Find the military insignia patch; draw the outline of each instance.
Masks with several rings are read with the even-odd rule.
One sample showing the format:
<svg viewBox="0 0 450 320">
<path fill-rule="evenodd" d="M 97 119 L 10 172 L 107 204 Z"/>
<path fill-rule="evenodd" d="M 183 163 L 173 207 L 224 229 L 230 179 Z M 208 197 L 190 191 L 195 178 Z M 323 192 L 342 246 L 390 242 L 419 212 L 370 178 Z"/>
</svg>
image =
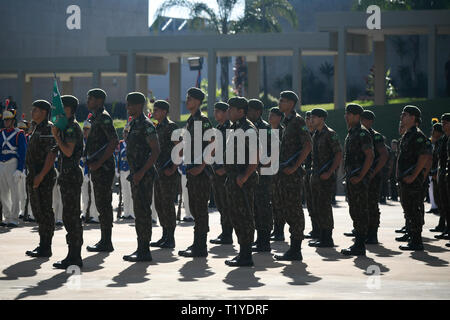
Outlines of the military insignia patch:
<svg viewBox="0 0 450 320">
<path fill-rule="evenodd" d="M 72 133 L 73 132 L 73 128 L 69 128 L 65 131 L 68 133 Z"/>
<path fill-rule="evenodd" d="M 302 129 L 304 131 L 308 131 L 308 130 L 307 126 L 303 126 Z"/>
<path fill-rule="evenodd" d="M 362 137 L 366 135 L 365 132 L 361 132 L 360 135 Z"/>
<path fill-rule="evenodd" d="M 203 124 L 203 128 L 206 129 L 210 128 L 210 126 L 211 128 L 210 123 L 206 122 L 204 123 Z"/>
<path fill-rule="evenodd" d="M 375 135 L 374 139 L 377 140 L 381 140 L 382 137 L 379 135 Z"/>
<path fill-rule="evenodd" d="M 417 140 L 417 142 L 423 142 L 423 138 L 421 137 L 420 136 Z"/>
</svg>

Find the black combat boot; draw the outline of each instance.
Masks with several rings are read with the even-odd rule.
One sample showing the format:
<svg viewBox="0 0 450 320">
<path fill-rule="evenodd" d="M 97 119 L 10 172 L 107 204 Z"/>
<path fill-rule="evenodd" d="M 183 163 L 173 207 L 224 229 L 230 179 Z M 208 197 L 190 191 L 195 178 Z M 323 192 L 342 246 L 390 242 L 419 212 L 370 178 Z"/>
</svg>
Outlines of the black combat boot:
<svg viewBox="0 0 450 320">
<path fill-rule="evenodd" d="M 377 236 L 378 229 L 376 226 L 375 228 L 371 228 L 369 229 L 367 238 L 365 242 L 367 244 L 379 244 Z"/>
<path fill-rule="evenodd" d="M 450 242 L 445 244 L 447 246 L 445 247 L 450 247 Z"/>
<path fill-rule="evenodd" d="M 347 232 L 343 234 L 346 236 L 349 237 L 356 237 L 356 233 L 355 229 L 351 229 L 353 230 L 351 232 Z"/>
<path fill-rule="evenodd" d="M 403 245 L 399 246 L 400 251 L 401 250 L 408 251 L 423 251 L 424 249 L 422 241 L 421 233 L 416 233 L 418 232 L 414 233 L 411 233 L 411 235 L 410 239 L 406 245 Z"/>
<path fill-rule="evenodd" d="M 318 225 L 316 223 L 312 223 L 312 229 L 310 233 L 304 236 L 304 238 L 309 239 L 319 239 L 320 237 L 320 231 Z"/>
<path fill-rule="evenodd" d="M 208 254 L 206 241 L 207 235 L 206 233 L 202 234 L 198 232 L 194 231 L 194 241 L 193 245 L 187 248 L 186 250 L 180 251 L 177 253 L 181 256 L 188 257 L 207 257 Z"/>
<path fill-rule="evenodd" d="M 78 266 L 78 267 L 82 268 L 83 264 L 82 265 L 81 250 L 81 245 L 75 246 L 73 245 L 69 245 L 69 249 L 68 254 L 66 258 L 53 264 L 53 267 L 59 269 L 67 269 L 69 266 L 74 265 Z"/>
<path fill-rule="evenodd" d="M 41 236 L 40 238 L 40 242 L 39 246 L 32 251 L 28 251 L 25 253 L 29 256 L 34 257 L 51 257 L 52 255 L 51 247 L 52 237 Z"/>
<path fill-rule="evenodd" d="M 397 229 L 396 228 L 395 233 L 406 233 L 407 232 L 406 227 L 406 226 L 401 227 L 403 228 Z"/>
<path fill-rule="evenodd" d="M 270 240 L 270 232 L 264 231 L 258 231 L 258 236 L 259 242 L 258 242 L 253 246 L 252 247 L 252 252 L 269 252 L 271 251 Z"/>
<path fill-rule="evenodd" d="M 314 242 L 312 241 L 309 242 L 309 246 L 314 247 L 319 247 L 323 248 L 330 247 L 334 247 L 334 242 L 332 236 L 332 230 L 328 229 L 323 229 L 325 230 L 321 230 L 321 235 L 320 239 Z"/>
<path fill-rule="evenodd" d="M 152 247 L 161 247 L 161 246 L 167 239 L 167 228 L 163 227 L 163 233 L 161 239 L 159 239 L 159 240 L 155 242 L 151 242 L 150 245 Z"/>
<path fill-rule="evenodd" d="M 396 241 L 403 242 L 408 242 L 410 238 L 410 235 L 407 233 L 406 232 L 403 236 L 397 237 L 395 239 Z"/>
<path fill-rule="evenodd" d="M 301 261 L 302 259 L 301 246 L 301 240 L 295 240 L 291 239 L 291 244 L 289 249 L 282 255 L 274 255 L 274 258 L 279 261 Z"/>
<path fill-rule="evenodd" d="M 123 260 L 131 262 L 148 262 L 152 261 L 152 258 L 148 243 L 150 242 L 147 240 L 139 240 L 138 238 L 138 246 L 137 250 L 133 253 L 132 254 L 123 256 Z"/>
<path fill-rule="evenodd" d="M 253 266 L 254 264 L 252 258 L 252 249 L 250 245 L 240 245 L 240 251 L 238 255 L 231 260 L 227 260 L 226 259 L 225 264 L 229 266 Z"/>
<path fill-rule="evenodd" d="M 441 234 L 437 235 L 434 236 L 435 239 L 441 239 L 450 240 L 449 227 L 447 226 L 443 232 Z"/>
<path fill-rule="evenodd" d="M 222 232 L 216 239 L 212 239 L 211 238 L 210 243 L 215 244 L 231 244 L 233 243 L 232 234 L 233 228 L 231 227 L 226 227 L 222 226 Z"/>
<path fill-rule="evenodd" d="M 284 224 L 280 224 L 282 225 L 274 225 L 274 230 L 271 236 L 270 240 L 273 241 L 283 241 L 285 240 L 284 233 Z"/>
<path fill-rule="evenodd" d="M 175 229 L 174 227 L 172 228 L 167 228 L 166 233 L 166 237 L 165 241 L 160 244 L 160 247 L 163 248 L 167 248 L 171 249 L 175 248 L 175 244 L 174 233 Z"/>
<path fill-rule="evenodd" d="M 99 242 L 93 246 L 87 246 L 87 251 L 92 252 L 110 252 L 114 251 L 114 249 L 111 240 L 112 229 L 110 228 L 108 229 L 101 229 L 101 238 Z"/>
<path fill-rule="evenodd" d="M 365 237 L 357 234 L 355 236 L 355 243 L 347 249 L 343 249 L 342 248 L 341 253 L 348 256 L 364 256 L 366 255 L 365 242 Z"/>
<path fill-rule="evenodd" d="M 431 229 L 430 228 L 430 232 L 444 232 L 446 227 L 445 226 L 445 217 L 441 216 L 439 219 L 439 223 L 438 224 L 435 228 Z"/>
</svg>

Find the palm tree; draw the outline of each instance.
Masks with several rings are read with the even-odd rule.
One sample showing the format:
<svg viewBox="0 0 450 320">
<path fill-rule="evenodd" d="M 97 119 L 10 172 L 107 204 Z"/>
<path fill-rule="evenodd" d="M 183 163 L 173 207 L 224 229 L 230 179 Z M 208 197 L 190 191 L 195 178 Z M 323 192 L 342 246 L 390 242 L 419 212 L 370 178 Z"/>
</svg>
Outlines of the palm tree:
<svg viewBox="0 0 450 320">
<path fill-rule="evenodd" d="M 156 13 L 156 16 L 162 16 L 166 10 L 175 7 L 180 7 L 189 9 L 191 18 L 189 22 L 190 27 L 194 29 L 205 29 L 218 34 L 231 34 L 236 32 L 234 28 L 235 22 L 231 20 L 231 14 L 239 0 L 217 0 L 218 9 L 217 12 L 210 7 L 205 3 L 186 0 L 167 0 L 161 4 Z M 228 101 L 229 73 L 228 67 L 229 65 L 229 57 L 220 57 L 221 73 L 221 97 L 223 101 Z"/>
<path fill-rule="evenodd" d="M 237 22 L 235 28 L 235 32 L 247 32 L 270 33 L 278 33 L 283 31 L 280 23 L 279 18 L 283 18 L 287 20 L 290 25 L 296 29 L 298 28 L 298 19 L 294 9 L 288 0 L 248 0 L 244 13 L 244 17 Z M 264 55 L 263 60 L 263 90 L 264 94 L 263 97 L 264 101 L 267 101 L 268 90 L 266 57 Z"/>
</svg>

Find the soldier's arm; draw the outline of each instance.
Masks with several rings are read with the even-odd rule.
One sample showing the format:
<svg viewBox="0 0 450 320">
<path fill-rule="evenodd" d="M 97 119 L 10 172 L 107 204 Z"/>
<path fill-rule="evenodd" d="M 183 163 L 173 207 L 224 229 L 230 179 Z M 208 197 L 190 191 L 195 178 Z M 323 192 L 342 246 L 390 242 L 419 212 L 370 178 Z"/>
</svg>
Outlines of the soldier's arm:
<svg viewBox="0 0 450 320">
<path fill-rule="evenodd" d="M 302 147 L 301 152 L 294 166 L 295 168 L 296 169 L 300 167 L 301 165 L 305 160 L 311 151 L 312 149 L 312 140 L 307 128 L 306 128 L 304 121 L 300 124 L 303 125 L 301 129 L 301 139 Z"/>
<path fill-rule="evenodd" d="M 72 128 L 68 128 L 73 130 L 70 132 L 66 132 L 66 142 L 62 141 L 61 135 L 60 134 L 60 130 L 56 128 L 58 127 L 52 126 L 52 133 L 55 139 L 57 146 L 62 153 L 67 157 L 71 157 L 73 153 L 75 146 L 75 140 L 74 135 L 75 133 Z"/>
<path fill-rule="evenodd" d="M 338 136 L 334 133 L 330 136 L 330 140 L 331 148 L 334 153 L 334 157 L 333 162 L 330 168 L 327 173 L 328 177 L 336 171 L 340 164 L 342 160 L 343 152 L 342 153 L 342 148 L 338 140 Z"/>
<path fill-rule="evenodd" d="M 53 168 L 55 159 L 56 159 L 56 153 L 52 152 L 48 152 L 45 161 L 44 166 L 40 173 L 34 178 L 33 188 L 38 188 L 38 187 L 42 181 L 49 171 Z"/>
<path fill-rule="evenodd" d="M 385 165 L 389 157 L 389 155 L 386 146 L 383 144 L 385 143 L 380 143 L 376 145 L 377 150 L 379 154 L 379 158 L 376 166 L 373 171 L 372 176 L 375 176 L 378 172 L 382 170 L 382 169 Z"/>
<path fill-rule="evenodd" d="M 359 180 L 362 180 L 365 176 L 369 170 L 372 165 L 374 158 L 374 153 L 372 148 L 370 148 L 363 150 L 363 151 L 365 155 L 365 160 L 361 171 L 358 177 Z"/>
<path fill-rule="evenodd" d="M 97 162 L 95 166 L 96 167 L 101 167 L 104 162 L 110 158 L 113 154 L 116 148 L 119 141 L 118 142 L 118 137 L 116 131 L 110 118 L 108 117 L 104 117 L 106 118 L 102 119 L 101 127 L 105 133 L 108 139 L 108 144 L 105 151 L 102 156 Z"/>
<path fill-rule="evenodd" d="M 160 148 L 158 140 L 155 135 L 155 137 L 154 138 L 148 139 L 147 140 L 148 145 L 151 147 L 152 152 L 151 152 L 150 156 L 143 167 L 139 170 L 142 175 L 144 174 L 153 166 L 157 159 L 160 153 Z"/>
</svg>

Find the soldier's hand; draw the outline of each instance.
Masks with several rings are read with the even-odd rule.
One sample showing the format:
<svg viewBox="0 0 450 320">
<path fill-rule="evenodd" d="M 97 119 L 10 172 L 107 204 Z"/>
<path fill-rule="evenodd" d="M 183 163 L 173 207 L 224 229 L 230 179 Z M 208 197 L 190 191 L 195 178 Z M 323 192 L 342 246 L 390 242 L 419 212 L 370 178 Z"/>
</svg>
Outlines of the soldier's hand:
<svg viewBox="0 0 450 320">
<path fill-rule="evenodd" d="M 291 167 L 287 167 L 283 169 L 283 173 L 287 175 L 290 175 L 294 173 L 297 169 L 295 166 L 289 166 Z"/>
<path fill-rule="evenodd" d="M 359 183 L 359 181 L 360 183 L 362 179 L 358 177 L 351 177 L 350 179 L 350 183 L 352 183 L 354 185 Z"/>
<path fill-rule="evenodd" d="M 51 128 L 52 135 L 56 138 L 60 137 L 60 132 L 59 128 L 55 127 L 57 126 L 52 125 Z"/>
<path fill-rule="evenodd" d="M 203 168 L 201 166 L 197 166 L 193 168 L 188 171 L 187 172 L 194 176 L 196 176 L 200 174 L 202 172 Z"/>
<path fill-rule="evenodd" d="M 144 175 L 145 174 L 140 171 L 139 171 L 134 174 L 133 175 L 132 180 L 133 178 L 133 184 L 137 186 L 138 184 L 139 186 L 139 184 L 142 179 Z"/>
<path fill-rule="evenodd" d="M 330 178 L 331 174 L 332 173 L 326 172 L 324 172 L 324 173 L 320 175 L 320 179 L 323 180 L 328 180 Z"/>
<path fill-rule="evenodd" d="M 408 176 L 403 177 L 403 182 L 407 184 L 411 184 L 415 179 L 412 175 L 408 175 Z"/>
<path fill-rule="evenodd" d="M 226 173 L 225 168 L 221 167 L 223 168 L 221 168 L 217 170 L 216 169 L 216 174 L 219 174 L 217 175 L 222 176 Z"/>
<path fill-rule="evenodd" d="M 243 175 L 238 175 L 236 178 L 236 182 L 240 188 L 242 188 L 244 184 L 247 180 L 247 178 Z"/>
<path fill-rule="evenodd" d="M 164 171 L 164 175 L 169 176 L 173 175 L 175 171 L 176 167 L 172 168 L 166 168 Z"/>
<path fill-rule="evenodd" d="M 33 188 L 36 189 L 38 188 L 43 179 L 43 176 L 39 174 L 39 175 L 36 176 L 33 181 Z"/>
</svg>

